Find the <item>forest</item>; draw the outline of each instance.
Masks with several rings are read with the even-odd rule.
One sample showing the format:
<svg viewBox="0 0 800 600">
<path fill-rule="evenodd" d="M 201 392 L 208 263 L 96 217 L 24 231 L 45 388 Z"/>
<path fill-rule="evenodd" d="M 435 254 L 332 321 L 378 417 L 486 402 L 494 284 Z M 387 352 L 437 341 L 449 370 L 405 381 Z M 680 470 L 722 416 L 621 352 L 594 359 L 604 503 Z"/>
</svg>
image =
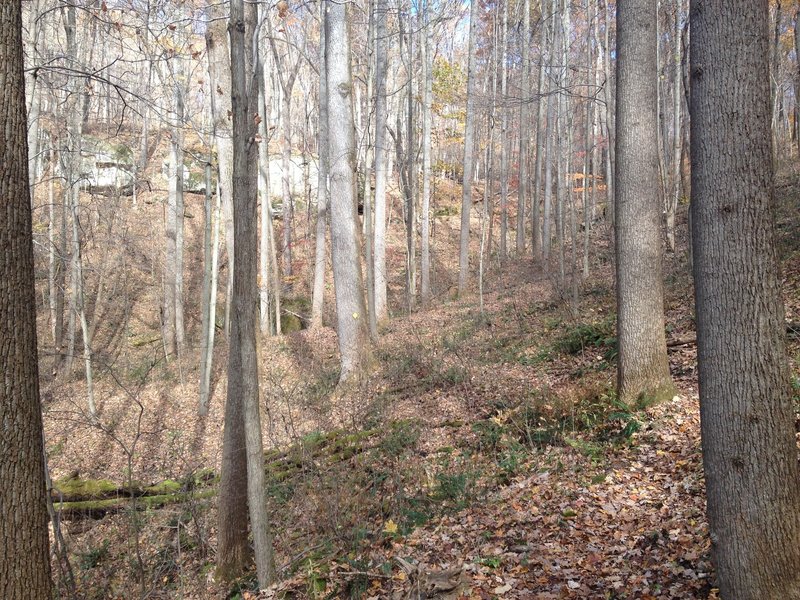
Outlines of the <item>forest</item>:
<svg viewBox="0 0 800 600">
<path fill-rule="evenodd" d="M 0 598 L 7 600 L 194 599 L 362 599 L 366 600 L 613 599 L 800 600 L 800 0 L 1 0 L 0 16 Z"/>
</svg>

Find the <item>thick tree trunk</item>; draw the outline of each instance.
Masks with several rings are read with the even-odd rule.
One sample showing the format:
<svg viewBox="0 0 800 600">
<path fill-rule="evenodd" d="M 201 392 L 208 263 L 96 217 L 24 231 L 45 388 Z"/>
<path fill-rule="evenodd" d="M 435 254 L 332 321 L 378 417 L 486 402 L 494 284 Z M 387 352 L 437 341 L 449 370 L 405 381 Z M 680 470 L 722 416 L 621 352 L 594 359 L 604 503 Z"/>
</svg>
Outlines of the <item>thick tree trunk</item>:
<svg viewBox="0 0 800 600">
<path fill-rule="evenodd" d="M 727 600 L 780 600 L 800 597 L 800 481 L 784 332 L 784 313 L 781 298 L 771 212 L 774 196 L 773 166 L 770 145 L 770 88 L 764 75 L 769 69 L 769 20 L 767 0 L 692 0 L 691 64 L 692 212 L 702 439 L 711 542 L 721 596 Z"/>
<path fill-rule="evenodd" d="M 655 0 L 630 0 L 618 7 L 617 77 L 616 194 L 616 244 L 618 362 L 618 393 L 620 400 L 627 404 L 643 401 L 656 401 L 670 397 L 673 391 L 667 358 L 664 321 L 659 189 L 656 88 L 657 84 L 656 59 Z"/>
<path fill-rule="evenodd" d="M 241 395 L 229 395 L 226 399 L 218 517 L 217 576 L 220 580 L 229 580 L 239 576 L 248 564 L 251 554 L 248 542 L 247 503 L 247 457 L 245 445 L 244 409 Z M 219 166 L 219 188 L 225 218 L 229 276 L 227 285 L 225 318 L 230 347 L 234 347 L 230 330 L 235 262 L 233 211 L 233 137 L 231 118 L 232 112 L 231 59 L 226 31 L 227 18 L 220 14 L 214 14 L 218 18 L 209 25 L 206 36 L 209 60 L 209 71 L 213 94 L 212 110 L 214 114 L 215 136 Z"/>
<path fill-rule="evenodd" d="M 3 383 L 0 387 L 0 420 L 5 430 L 0 437 L 0 483 L 4 490 L 0 497 L 0 594 L 6 600 L 50 599 L 53 595 L 50 571 L 42 423 L 39 393 L 32 226 L 26 135 L 26 122 L 20 1 L 0 3 L 0 195 L 3 205 L 0 215 L 0 306 L 0 361 L 4 366 Z"/>
<path fill-rule="evenodd" d="M 476 53 L 478 32 L 478 2 L 472 2 L 470 12 L 466 113 L 463 160 L 462 198 L 461 209 L 459 259 L 458 295 L 466 294 L 469 280 L 469 258 L 470 220 L 472 208 L 472 187 L 473 179 L 475 112 L 477 77 Z"/>
<path fill-rule="evenodd" d="M 333 269 L 336 297 L 337 329 L 341 361 L 340 383 L 359 378 L 369 359 L 369 342 L 361 267 L 355 172 L 356 160 L 355 131 L 352 98 L 353 87 L 350 62 L 350 44 L 348 18 L 349 7 L 342 3 L 326 0 L 327 8 L 325 17 L 326 69 L 328 96 L 328 114 L 331 214 L 331 238 Z"/>
</svg>

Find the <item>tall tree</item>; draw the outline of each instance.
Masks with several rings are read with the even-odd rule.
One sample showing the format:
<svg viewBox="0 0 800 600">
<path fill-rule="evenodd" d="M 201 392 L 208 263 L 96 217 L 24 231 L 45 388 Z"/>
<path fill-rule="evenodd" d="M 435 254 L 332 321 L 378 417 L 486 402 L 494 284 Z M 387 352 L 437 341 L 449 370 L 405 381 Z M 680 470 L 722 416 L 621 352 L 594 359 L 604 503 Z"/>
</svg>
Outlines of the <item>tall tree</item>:
<svg viewBox="0 0 800 600">
<path fill-rule="evenodd" d="M 211 105 L 214 134 L 214 143 L 217 153 L 219 190 L 225 223 L 226 247 L 228 258 L 228 278 L 226 288 L 225 319 L 225 328 L 226 336 L 230 332 L 231 298 L 233 287 L 233 274 L 235 249 L 232 198 L 232 157 L 231 88 L 230 49 L 225 28 L 227 21 L 223 3 L 214 3 L 211 10 L 212 18 L 206 31 L 206 39 L 209 80 L 212 98 Z"/>
<path fill-rule="evenodd" d="M 386 145 L 387 141 L 387 75 L 388 77 L 386 26 L 388 11 L 388 0 L 376 0 L 375 18 L 376 30 L 375 40 L 376 66 L 375 150 L 374 154 L 375 168 L 375 186 L 374 205 L 375 209 L 374 246 L 374 275 L 376 320 L 379 322 L 388 318 L 386 256 L 386 194 L 388 174 Z"/>
<path fill-rule="evenodd" d="M 47 516 L 43 438 L 38 376 L 32 223 L 28 172 L 27 131 L 22 37 L 21 1 L 0 3 L 0 249 L 0 362 L 3 366 L 3 381 L 0 385 L 0 420 L 3 424 L 3 433 L 0 437 L 0 483 L 4 490 L 0 497 L 0 596 L 9 600 L 38 599 L 47 600 L 52 597 Z"/>
<path fill-rule="evenodd" d="M 530 0 L 524 0 L 522 7 L 521 71 L 521 77 L 520 128 L 518 204 L 516 226 L 516 253 L 521 256 L 525 251 L 525 219 L 528 190 L 528 153 L 530 142 L 528 131 L 528 99 L 530 95 L 529 72 L 530 40 Z"/>
<path fill-rule="evenodd" d="M 466 292 L 469 279 L 469 258 L 470 220 L 472 208 L 472 186 L 474 154 L 474 137 L 477 87 L 477 66 L 476 62 L 478 15 L 478 1 L 471 2 L 468 50 L 467 95 L 466 104 L 466 115 L 464 141 L 462 195 L 460 233 L 459 261 L 458 292 L 460 296 Z"/>
<path fill-rule="evenodd" d="M 771 210 L 775 196 L 771 143 L 770 83 L 764 75 L 769 69 L 769 12 L 767 0 L 691 0 L 691 109 L 692 213 L 702 439 L 710 531 L 721 596 L 730 600 L 800 598 L 800 481 L 784 334 L 784 313 L 780 293 Z"/>
<path fill-rule="evenodd" d="M 257 115 L 258 91 L 252 82 L 257 80 L 252 50 L 257 46 L 256 7 L 249 4 L 246 11 L 243 0 L 232 0 L 229 28 L 231 48 L 231 96 L 233 135 L 233 213 L 236 243 L 235 247 L 231 326 L 228 366 L 228 381 L 219 504 L 219 522 L 218 573 L 227 578 L 237 575 L 244 566 L 247 555 L 247 516 L 249 512 L 259 587 L 263 588 L 270 584 L 275 574 L 266 510 L 264 463 L 259 410 L 258 348 L 257 222 L 257 174 L 258 146 L 255 142 L 258 122 L 248 115 Z M 236 534 L 243 535 L 244 540 L 233 539 Z"/>
<path fill-rule="evenodd" d="M 656 51 L 656 0 L 628 0 L 618 6 L 616 141 L 616 227 L 617 327 L 619 349 L 618 372 L 618 395 L 623 402 L 629 403 L 642 399 L 654 401 L 671 395 L 673 391 L 667 358 L 664 322 L 659 181 L 656 90 L 657 86 Z"/>
<path fill-rule="evenodd" d="M 327 255 L 326 234 L 328 227 L 328 204 L 329 200 L 328 185 L 328 120 L 327 109 L 328 99 L 326 75 L 324 71 L 325 57 L 325 28 L 322 24 L 324 20 L 324 11 L 325 3 L 320 4 L 320 34 L 319 52 L 320 76 L 318 92 L 318 116 L 319 122 L 317 143 L 318 157 L 317 214 L 316 226 L 314 280 L 313 282 L 311 328 L 321 327 L 323 323 L 322 317 L 324 302 L 325 276 L 327 268 Z"/>
<path fill-rule="evenodd" d="M 328 95 L 328 154 L 330 175 L 331 247 L 336 300 L 337 330 L 341 361 L 340 383 L 359 376 L 369 357 L 369 343 L 360 256 L 360 230 L 358 224 L 355 169 L 356 163 L 355 127 L 353 113 L 353 84 L 350 61 L 351 51 L 348 19 L 349 5 L 333 0 L 326 0 L 325 21 L 325 72 Z"/>
<path fill-rule="evenodd" d="M 430 222 L 432 133 L 433 71 L 433 58 L 434 54 L 430 0 L 425 0 L 423 12 L 424 27 L 423 32 L 423 65 L 424 71 L 422 152 L 423 156 L 421 227 L 421 297 L 423 306 L 427 306 L 431 297 L 431 276 Z"/>
</svg>

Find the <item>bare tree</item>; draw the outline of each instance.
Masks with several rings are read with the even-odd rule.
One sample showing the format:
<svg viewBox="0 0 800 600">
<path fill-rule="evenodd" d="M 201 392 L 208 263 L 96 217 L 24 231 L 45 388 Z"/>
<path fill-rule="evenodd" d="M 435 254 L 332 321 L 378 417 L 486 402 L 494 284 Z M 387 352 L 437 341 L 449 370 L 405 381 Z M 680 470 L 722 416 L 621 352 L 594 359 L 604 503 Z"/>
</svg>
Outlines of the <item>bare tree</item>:
<svg viewBox="0 0 800 600">
<path fill-rule="evenodd" d="M 374 158 L 375 162 L 375 191 L 374 202 L 375 208 L 374 249 L 375 307 L 376 318 L 379 323 L 388 317 L 386 258 L 386 192 L 388 175 L 386 146 L 387 142 L 387 32 L 386 25 L 388 10 L 387 0 L 376 0 L 376 77 L 375 144 Z"/>
<path fill-rule="evenodd" d="M 476 61 L 478 17 L 478 2 L 471 2 L 468 55 L 466 115 L 464 143 L 461 215 L 458 290 L 459 295 L 466 293 L 469 279 L 469 258 L 470 220 L 472 208 L 472 188 L 474 152 L 474 138 L 477 84 L 477 66 Z"/>
<path fill-rule="evenodd" d="M 258 365 L 258 297 L 256 249 L 258 245 L 257 218 L 257 184 L 258 146 L 256 142 L 258 120 L 248 116 L 258 114 L 258 91 L 252 82 L 257 81 L 253 51 L 257 46 L 256 7 L 249 4 L 246 11 L 243 0 L 232 0 L 229 28 L 231 48 L 230 58 L 232 79 L 231 96 L 233 135 L 233 211 L 236 243 L 235 248 L 231 325 L 228 366 L 228 379 L 218 521 L 218 573 L 224 578 L 234 577 L 244 568 L 247 555 L 247 515 L 249 507 L 250 527 L 253 535 L 255 558 L 259 587 L 268 587 L 275 575 L 272 542 L 267 520 L 263 447 L 261 438 Z M 244 540 L 235 539 L 236 534 L 244 536 Z"/>
<path fill-rule="evenodd" d="M 327 268 L 327 256 L 326 235 L 327 229 L 329 196 L 328 183 L 328 104 L 327 78 L 323 69 L 320 74 L 318 94 L 318 113 L 319 122 L 317 148 L 318 152 L 317 220 L 316 225 L 314 277 L 312 303 L 311 328 L 322 327 L 322 314 L 324 303 L 325 275 Z M 321 23 L 320 28 L 320 40 L 319 59 L 320 69 L 324 67 L 326 61 L 325 48 L 325 28 Z M 326 5 L 323 1 L 320 5 L 320 22 L 324 21 L 324 10 Z"/>
</svg>

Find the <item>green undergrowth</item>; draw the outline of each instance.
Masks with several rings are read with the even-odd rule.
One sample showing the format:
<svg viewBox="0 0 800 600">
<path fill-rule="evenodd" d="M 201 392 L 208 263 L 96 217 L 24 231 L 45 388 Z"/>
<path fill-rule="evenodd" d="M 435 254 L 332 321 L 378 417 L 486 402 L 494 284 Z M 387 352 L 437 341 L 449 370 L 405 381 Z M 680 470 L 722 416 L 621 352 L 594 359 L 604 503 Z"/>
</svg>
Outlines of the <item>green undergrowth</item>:
<svg viewBox="0 0 800 600">
<path fill-rule="evenodd" d="M 608 369 L 615 362 L 617 355 L 617 339 L 615 335 L 615 316 L 609 316 L 600 320 L 567 324 L 559 319 L 552 320 L 546 323 L 545 331 L 556 332 L 543 342 L 533 352 L 527 351 L 520 354 L 516 360 L 522 365 L 533 366 L 558 361 L 561 357 L 582 355 L 589 350 L 599 351 L 599 359 L 593 363 L 590 369 L 578 369 L 573 376 L 578 377 L 589 371 L 600 371 Z"/>
</svg>

